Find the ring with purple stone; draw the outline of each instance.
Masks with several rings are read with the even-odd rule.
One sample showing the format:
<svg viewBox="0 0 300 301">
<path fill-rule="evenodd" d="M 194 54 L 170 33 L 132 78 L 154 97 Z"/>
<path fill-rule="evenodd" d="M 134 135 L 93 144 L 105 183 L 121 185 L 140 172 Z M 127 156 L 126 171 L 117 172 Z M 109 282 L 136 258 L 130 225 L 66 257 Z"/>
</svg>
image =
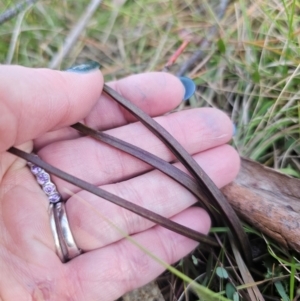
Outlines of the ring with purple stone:
<svg viewBox="0 0 300 301">
<path fill-rule="evenodd" d="M 68 220 L 66 212 L 64 203 L 61 196 L 57 190 L 55 184 L 51 183 L 50 175 L 44 170 L 40 167 L 29 162 L 28 165 L 32 173 L 36 178 L 37 182 L 39 183 L 46 195 L 48 199 L 50 204 L 49 209 L 50 220 L 50 224 L 54 239 L 55 244 L 56 252 L 58 256 L 63 263 L 68 261 L 81 254 L 82 252 L 77 246 L 71 231 Z"/>
<path fill-rule="evenodd" d="M 32 174 L 35 176 L 37 181 L 40 185 L 47 196 L 48 199 L 50 203 L 54 204 L 62 201 L 61 196 L 58 192 L 55 185 L 51 182 L 50 177 L 50 175 L 44 170 L 40 167 L 29 162 L 28 165 L 30 169 Z"/>
</svg>

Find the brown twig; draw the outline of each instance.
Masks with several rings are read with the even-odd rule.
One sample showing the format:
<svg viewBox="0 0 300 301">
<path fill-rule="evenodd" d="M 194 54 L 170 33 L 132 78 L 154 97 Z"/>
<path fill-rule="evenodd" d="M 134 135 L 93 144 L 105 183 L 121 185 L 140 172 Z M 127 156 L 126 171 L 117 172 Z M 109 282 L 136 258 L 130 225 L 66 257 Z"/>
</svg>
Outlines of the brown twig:
<svg viewBox="0 0 300 301">
<path fill-rule="evenodd" d="M 82 32 L 87 25 L 88 22 L 100 4 L 101 4 L 102 0 L 91 0 L 91 1 L 83 14 L 76 25 L 73 28 L 70 32 L 66 39 L 64 44 L 59 51 L 52 59 L 52 60 L 49 65 L 49 68 L 54 69 L 58 68 L 59 65 L 75 44 L 79 37 Z"/>
<path fill-rule="evenodd" d="M 178 58 L 183 52 L 190 42 L 190 40 L 189 39 L 185 39 L 181 44 L 179 47 L 175 52 L 170 58 L 166 64 L 165 65 L 162 71 L 167 72 L 171 66 L 175 63 Z"/>
<path fill-rule="evenodd" d="M 8 9 L 0 15 L 0 25 L 8 21 L 19 14 L 20 12 L 24 10 L 31 5 L 37 2 L 39 0 L 26 0 L 17 4 L 13 7 L 9 9 Z"/>
<path fill-rule="evenodd" d="M 194 65 L 205 57 L 206 53 L 206 49 L 210 46 L 211 42 L 214 38 L 216 35 L 218 31 L 218 25 L 214 25 L 209 31 L 206 38 L 203 39 L 200 44 L 199 49 L 199 50 L 194 53 L 186 62 L 184 62 L 177 73 L 175 74 L 178 76 L 182 76 L 190 70 Z M 220 2 L 218 15 L 217 17 L 220 21 L 223 17 L 227 8 L 229 1 L 227 0 L 223 0 Z"/>
</svg>

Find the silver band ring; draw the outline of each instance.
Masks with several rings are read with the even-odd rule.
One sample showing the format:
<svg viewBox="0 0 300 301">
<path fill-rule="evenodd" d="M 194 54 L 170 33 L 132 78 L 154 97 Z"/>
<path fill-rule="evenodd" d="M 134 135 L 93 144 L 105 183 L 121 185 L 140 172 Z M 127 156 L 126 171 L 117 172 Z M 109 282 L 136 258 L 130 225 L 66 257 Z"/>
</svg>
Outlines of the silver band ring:
<svg viewBox="0 0 300 301">
<path fill-rule="evenodd" d="M 65 262 L 64 253 L 63 255 L 62 249 L 60 244 L 60 240 L 58 236 L 58 233 L 56 228 L 56 224 L 54 216 L 54 212 L 53 211 L 54 204 L 50 204 L 49 208 L 50 224 L 50 225 L 54 240 L 56 252 L 58 256 L 62 262 Z"/>
<path fill-rule="evenodd" d="M 57 227 L 51 227 L 54 237 L 57 236 L 59 243 L 60 249 L 57 253 L 60 257 L 62 262 L 66 262 L 74 258 L 83 252 L 78 248 L 76 244 L 70 228 L 65 208 L 65 204 L 62 202 L 57 203 L 49 205 L 52 207 L 52 212 L 51 217 L 52 219 L 50 223 L 55 225 Z"/>
<path fill-rule="evenodd" d="M 55 185 L 50 181 L 50 175 L 46 171 L 39 167 L 29 162 L 28 164 L 32 173 L 36 177 L 37 181 L 40 185 L 47 196 L 50 204 L 49 208 L 50 224 L 55 244 L 56 252 L 58 256 L 62 262 L 66 262 L 74 258 L 82 253 L 82 252 L 77 246 L 71 231 L 68 220 L 64 202 L 62 200 L 61 196 L 58 192 Z"/>
</svg>

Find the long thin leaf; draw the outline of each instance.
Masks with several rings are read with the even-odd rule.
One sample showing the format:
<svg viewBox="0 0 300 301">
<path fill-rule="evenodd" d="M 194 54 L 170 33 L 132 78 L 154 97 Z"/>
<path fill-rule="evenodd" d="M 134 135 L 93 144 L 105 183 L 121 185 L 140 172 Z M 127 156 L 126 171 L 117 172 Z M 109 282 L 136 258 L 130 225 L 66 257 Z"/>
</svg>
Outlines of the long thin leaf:
<svg viewBox="0 0 300 301">
<path fill-rule="evenodd" d="M 111 97 L 119 104 L 130 112 L 156 136 L 163 142 L 176 157 L 187 169 L 196 180 L 202 191 L 203 192 L 202 199 L 205 198 L 207 203 L 212 202 L 216 208 L 222 212 L 223 218 L 228 225 L 234 236 L 235 242 L 236 244 L 242 252 L 248 264 L 251 264 L 252 258 L 251 250 L 249 241 L 243 229 L 239 219 L 229 203 L 221 192 L 203 170 L 181 145 L 177 141 L 174 137 L 167 132 L 164 128 L 139 108 L 105 84 L 102 90 Z"/>
<path fill-rule="evenodd" d="M 104 190 L 99 188 L 96 186 L 69 174 L 47 163 L 41 159 L 37 156 L 31 153 L 27 153 L 14 147 L 12 147 L 7 151 L 34 164 L 42 168 L 48 172 L 80 188 L 109 201 L 119 206 L 137 214 L 147 219 L 164 227 L 177 233 L 197 241 L 201 242 L 206 243 L 212 246 L 218 246 L 217 242 L 213 239 L 201 233 L 174 222 L 162 216 L 142 207 L 130 202 Z"/>
</svg>

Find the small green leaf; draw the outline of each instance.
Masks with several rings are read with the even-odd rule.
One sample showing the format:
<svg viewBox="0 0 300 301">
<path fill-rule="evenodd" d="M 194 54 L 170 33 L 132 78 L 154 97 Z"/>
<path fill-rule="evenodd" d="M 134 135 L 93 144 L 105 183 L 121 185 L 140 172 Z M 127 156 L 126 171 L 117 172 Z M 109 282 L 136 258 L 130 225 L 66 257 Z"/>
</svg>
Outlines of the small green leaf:
<svg viewBox="0 0 300 301">
<path fill-rule="evenodd" d="M 192 257 L 193 264 L 197 266 L 198 264 L 198 260 L 193 254 Z"/>
<path fill-rule="evenodd" d="M 277 281 L 275 282 L 274 283 L 274 284 L 277 290 L 283 301 L 290 301 L 290 300 L 285 291 L 281 281 Z"/>
<path fill-rule="evenodd" d="M 220 38 L 217 42 L 218 49 L 222 55 L 224 52 L 225 54 L 226 48 L 224 41 L 221 39 Z"/>
<path fill-rule="evenodd" d="M 216 273 L 218 276 L 219 277 L 222 279 L 226 279 L 228 278 L 228 274 L 226 270 L 222 267 L 217 267 L 216 272 Z"/>
<path fill-rule="evenodd" d="M 260 74 L 257 68 L 252 74 L 252 79 L 255 83 L 259 83 L 260 81 Z"/>
<path fill-rule="evenodd" d="M 236 290 L 234 286 L 229 282 L 226 285 L 225 290 L 227 298 L 231 299 L 232 301 L 233 299 L 233 297 L 236 292 Z"/>
<path fill-rule="evenodd" d="M 235 292 L 233 295 L 233 301 L 239 301 L 239 296 L 238 292 Z"/>
</svg>

